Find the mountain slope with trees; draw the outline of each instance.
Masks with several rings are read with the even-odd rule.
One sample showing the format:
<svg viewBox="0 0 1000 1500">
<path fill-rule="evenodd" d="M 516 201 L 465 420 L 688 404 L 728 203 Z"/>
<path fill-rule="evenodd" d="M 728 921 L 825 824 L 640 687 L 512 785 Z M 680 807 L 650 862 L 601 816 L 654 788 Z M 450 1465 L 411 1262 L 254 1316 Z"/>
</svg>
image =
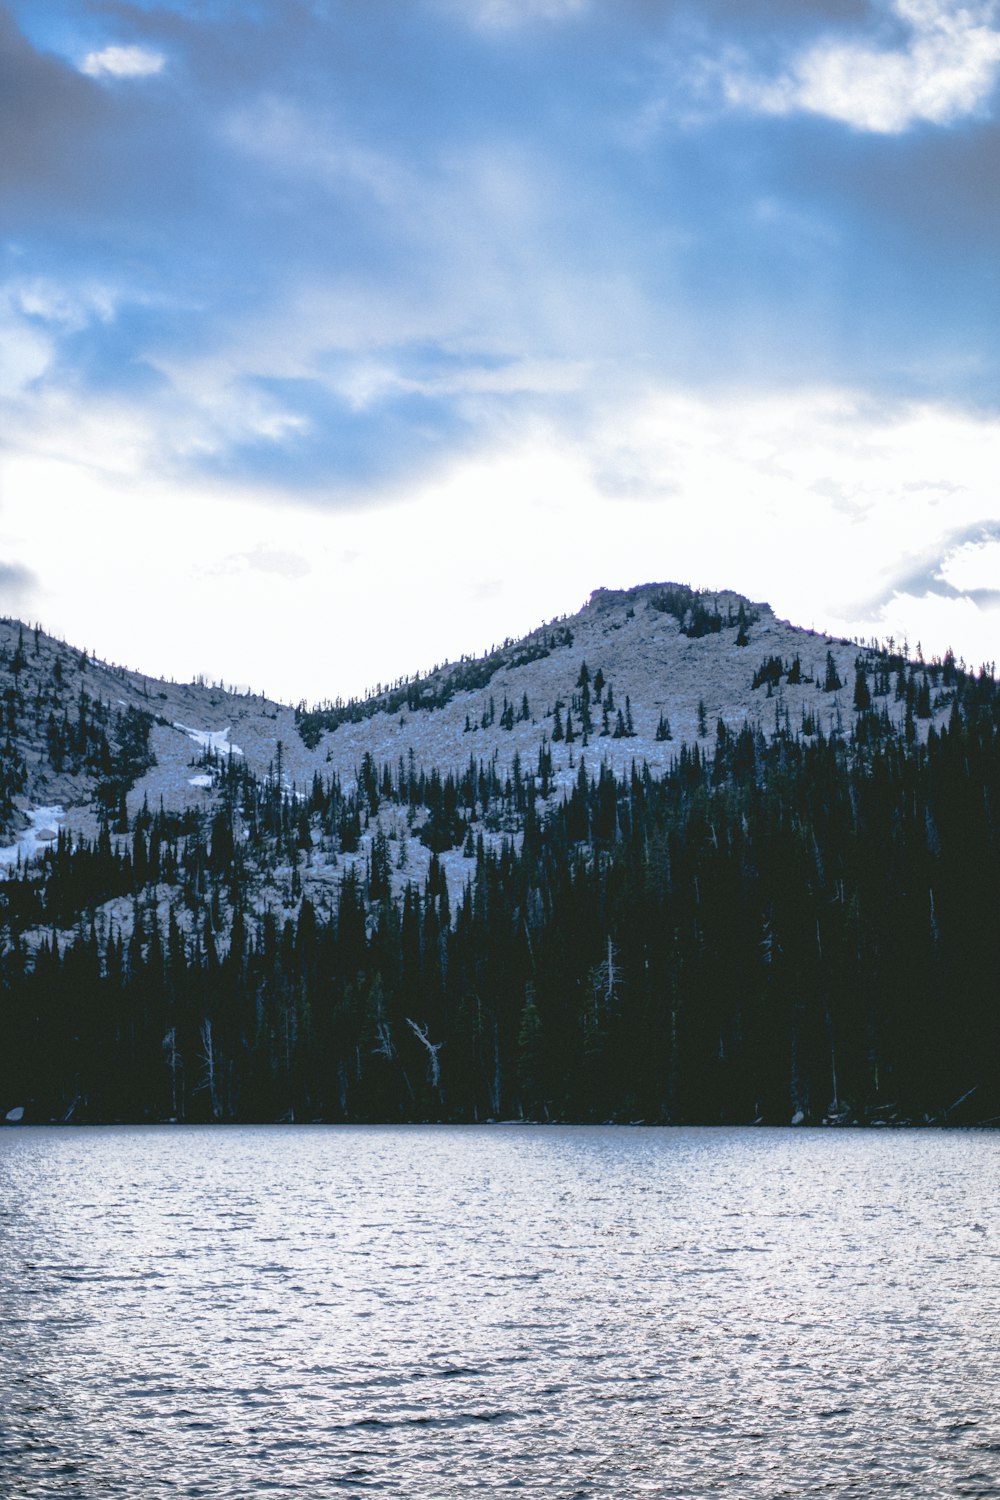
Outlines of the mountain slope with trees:
<svg viewBox="0 0 1000 1500">
<path fill-rule="evenodd" d="M 0 884 L 0 1112 L 28 1120 L 642 1120 L 652 1122 L 992 1122 L 1000 1113 L 1000 932 L 1000 692 L 993 672 L 799 631 L 742 597 L 661 584 L 595 594 L 579 615 L 359 699 L 292 708 L 205 684 L 172 685 L 99 662 L 15 621 L 0 625 L 4 750 L 0 806 L 7 877 Z"/>
</svg>

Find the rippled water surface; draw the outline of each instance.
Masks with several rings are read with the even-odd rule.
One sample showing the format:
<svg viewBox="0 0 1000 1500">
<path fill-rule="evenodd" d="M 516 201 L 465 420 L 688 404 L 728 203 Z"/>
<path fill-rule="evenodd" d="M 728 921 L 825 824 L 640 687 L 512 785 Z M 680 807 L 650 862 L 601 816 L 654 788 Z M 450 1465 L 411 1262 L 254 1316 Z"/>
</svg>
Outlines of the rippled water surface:
<svg viewBox="0 0 1000 1500">
<path fill-rule="evenodd" d="M 558 1497 L 1000 1496 L 1000 1138 L 985 1133 L 506 1127 L 285 1128 L 11 1129 L 0 1132 L 0 1493 L 5 1497 L 330 1496 L 375 1492 L 400 1497 L 530 1494 Z"/>
</svg>

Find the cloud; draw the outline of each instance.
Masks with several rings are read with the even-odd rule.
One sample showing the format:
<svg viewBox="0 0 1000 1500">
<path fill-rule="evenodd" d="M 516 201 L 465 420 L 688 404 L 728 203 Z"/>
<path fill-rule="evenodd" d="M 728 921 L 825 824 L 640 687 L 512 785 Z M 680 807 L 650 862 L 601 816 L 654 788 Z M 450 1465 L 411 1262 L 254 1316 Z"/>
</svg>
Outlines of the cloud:
<svg viewBox="0 0 1000 1500">
<path fill-rule="evenodd" d="M 982 609 L 996 609 L 1000 603 L 1000 518 L 989 518 L 956 528 L 949 528 L 932 539 L 915 555 L 911 552 L 900 559 L 892 581 L 869 605 L 874 615 L 902 598 L 925 602 L 931 599 L 971 602 Z"/>
<path fill-rule="evenodd" d="M 1000 33 L 994 23 L 998 12 L 994 3 L 958 4 L 953 0 L 893 0 L 893 13 L 910 31 L 904 46 L 880 47 L 828 38 L 806 49 L 783 75 L 766 80 L 731 63 L 724 68 L 723 88 L 728 104 L 759 113 L 777 115 L 807 112 L 838 120 L 857 129 L 880 134 L 899 134 L 922 122 L 945 126 L 971 115 L 984 112 L 1000 72 Z"/>
<path fill-rule="evenodd" d="M 709 399 L 667 389 L 633 406 L 604 413 L 580 447 L 592 482 L 618 508 L 640 501 L 646 509 L 642 527 L 651 555 L 658 543 L 672 555 L 665 572 L 712 586 L 727 585 L 766 599 L 795 622 L 825 626 L 847 635 L 898 632 L 904 596 L 921 618 L 921 600 L 932 595 L 942 606 L 922 636 L 943 651 L 951 630 L 981 653 L 986 630 L 976 606 L 988 604 L 990 554 L 979 553 L 980 570 L 962 575 L 952 570 L 964 547 L 982 547 L 1000 537 L 994 476 L 1000 467 L 1000 420 L 931 403 L 876 401 L 852 390 L 816 389 L 810 391 L 732 392 Z"/>
<path fill-rule="evenodd" d="M 652 392 L 621 391 L 581 427 L 526 409 L 507 428 L 442 457 L 434 468 L 375 487 L 369 505 L 318 506 L 241 481 L 173 483 L 150 463 L 121 478 L 95 466 L 24 455 L 6 461 L 0 551 L 37 570 L 46 583 L 35 607 L 56 633 L 97 646 L 102 655 L 185 679 L 199 670 L 314 701 L 475 649 L 579 605 L 593 589 L 672 577 L 708 588 L 733 587 L 772 604 L 780 616 L 841 634 L 919 639 L 929 657 L 950 645 L 972 662 L 996 656 L 996 614 L 989 596 L 991 554 L 982 551 L 978 573 L 955 574 L 963 548 L 1000 536 L 995 477 L 1000 470 L 1000 417 L 971 416 L 939 404 L 878 402 L 846 390 L 732 391 L 712 397 L 664 387 Z M 129 436 L 111 427 L 93 437 L 93 452 L 120 449 Z M 928 591 L 945 553 L 953 590 Z M 476 540 L 489 533 L 488 557 Z"/>
<path fill-rule="evenodd" d="M 53 354 L 53 344 L 45 334 L 14 314 L 0 304 L 0 401 L 22 395 L 49 367 Z"/>
<path fill-rule="evenodd" d="M 443 0 L 445 8 L 484 30 L 503 31 L 539 22 L 546 23 L 563 21 L 579 15 L 588 8 L 589 0 Z"/>
<path fill-rule="evenodd" d="M 19 601 L 34 591 L 38 583 L 36 575 L 28 568 L 18 563 L 8 563 L 0 560 L 0 599 L 14 603 Z"/>
<path fill-rule="evenodd" d="M 988 595 L 995 601 L 1000 599 L 1000 522 L 988 523 L 978 529 L 978 535 L 958 543 L 942 560 L 941 573 L 948 584 L 979 599 Z"/>
<path fill-rule="evenodd" d="M 80 65 L 80 71 L 93 78 L 136 78 L 153 76 L 161 72 L 167 62 L 164 55 L 136 45 L 110 45 L 100 50 L 88 52 Z"/>
<path fill-rule="evenodd" d="M 143 56 L 169 58 L 171 88 L 104 87 L 129 73 L 104 48 L 99 76 L 57 62 L 32 0 L 17 1 L 36 48 L 5 26 L 0 0 L 0 45 L 16 83 L 0 173 L 21 170 L 25 192 L 4 195 L 0 309 L 0 428 L 5 446 L 76 460 L 116 482 L 154 472 L 177 484 L 253 487 L 277 504 L 301 497 L 342 511 L 406 492 L 475 452 L 546 428 L 583 442 L 612 413 L 668 385 L 705 395 L 723 383 L 762 388 L 825 385 L 987 402 L 1000 399 L 1000 358 L 983 310 L 996 293 L 995 220 L 987 217 L 988 133 L 917 134 L 896 152 L 796 120 L 780 130 L 727 113 L 695 129 L 669 120 L 641 143 L 617 128 L 662 82 L 665 36 L 680 76 L 712 36 L 738 38 L 753 58 L 809 58 L 817 35 L 858 38 L 872 11 L 858 0 L 707 0 L 696 36 L 688 4 L 606 0 L 423 0 L 417 25 L 395 1 L 256 4 L 252 26 L 237 4 L 83 7 L 95 26 L 116 14 Z M 911 2 L 867 48 L 907 58 L 923 37 L 969 36 L 972 20 Z M 648 454 L 609 444 L 598 467 L 602 492 L 640 495 Z M 74 59 L 106 40 L 101 30 L 74 41 Z"/>
<path fill-rule="evenodd" d="M 207 574 L 230 575 L 253 571 L 290 580 L 304 579 L 311 571 L 311 564 L 299 553 L 285 549 L 271 547 L 265 544 L 258 544 L 252 551 L 231 554 L 203 570 Z"/>
</svg>

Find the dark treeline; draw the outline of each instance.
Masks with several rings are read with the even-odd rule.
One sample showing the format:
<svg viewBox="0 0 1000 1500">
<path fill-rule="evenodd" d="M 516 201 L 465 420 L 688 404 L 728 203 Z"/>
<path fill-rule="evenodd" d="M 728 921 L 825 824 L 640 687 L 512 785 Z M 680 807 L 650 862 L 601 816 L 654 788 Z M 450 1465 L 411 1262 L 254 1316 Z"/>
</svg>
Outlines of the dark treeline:
<svg viewBox="0 0 1000 1500">
<path fill-rule="evenodd" d="M 59 840 L 41 869 L 4 885 L 0 1099 L 26 1106 L 28 1118 L 88 1120 L 480 1120 L 500 1117 L 702 1123 L 828 1119 L 984 1122 L 1000 1115 L 1000 694 L 990 674 L 967 675 L 948 665 L 949 721 L 920 741 L 911 714 L 897 733 L 884 711 L 863 710 L 850 737 L 716 729 L 712 755 L 685 746 L 663 777 L 637 765 L 621 780 L 581 759 L 571 795 L 556 799 L 546 747 L 530 771 L 471 762 L 461 777 L 364 762 L 351 792 L 317 778 L 306 797 L 287 793 L 280 772 L 260 781 L 235 759 L 215 765 L 221 796 L 211 817 L 141 811 L 124 837 L 108 826 L 95 842 Z M 404 875 L 378 811 L 389 804 L 431 850 L 429 875 L 393 898 Z M 300 891 L 309 850 L 366 853 L 345 865 L 334 900 L 320 909 Z M 285 920 L 254 907 L 255 882 L 278 865 L 292 868 L 294 914 Z M 101 941 L 91 913 L 112 895 L 131 901 L 131 921 Z M 469 878 L 451 901 L 439 855 L 462 849 Z"/>
<path fill-rule="evenodd" d="M 649 596 L 649 605 L 658 612 L 671 614 L 680 623 L 681 633 L 693 638 L 720 633 L 725 626 L 737 626 L 736 645 L 745 646 L 749 643 L 748 629 L 758 618 L 758 613 L 740 599 L 736 611 L 729 602 L 723 614 L 718 600 L 704 590 L 696 590 L 681 584 L 668 584 L 662 586 Z"/>
<path fill-rule="evenodd" d="M 517 643 L 508 640 L 481 657 L 464 657 L 460 662 L 435 668 L 426 676 L 407 677 L 388 687 L 379 684 L 363 698 L 340 699 L 308 709 L 301 703 L 296 707 L 295 716 L 299 735 L 308 747 L 315 748 L 324 734 L 334 731 L 343 723 L 359 723 L 381 712 L 396 713 L 403 709 L 412 711 L 442 708 L 459 693 L 485 688 L 500 669 L 511 670 L 549 656 L 553 650 L 571 645 L 574 637 L 570 627 L 553 623 L 530 638 Z"/>
</svg>

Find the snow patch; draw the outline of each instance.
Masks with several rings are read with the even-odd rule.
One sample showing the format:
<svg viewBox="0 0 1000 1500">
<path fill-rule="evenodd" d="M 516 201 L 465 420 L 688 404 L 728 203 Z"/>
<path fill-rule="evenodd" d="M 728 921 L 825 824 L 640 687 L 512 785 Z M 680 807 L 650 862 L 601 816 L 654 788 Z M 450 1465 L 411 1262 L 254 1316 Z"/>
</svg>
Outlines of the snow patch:
<svg viewBox="0 0 1000 1500">
<path fill-rule="evenodd" d="M 216 731 L 195 729 L 175 721 L 172 726 L 188 735 L 200 748 L 222 755 L 233 754 L 242 756 L 243 752 L 241 748 L 231 743 L 229 738 L 231 731 L 230 727 Z"/>
<path fill-rule="evenodd" d="M 207 774 L 199 774 L 192 777 L 188 778 L 189 784 L 194 787 L 205 788 L 210 788 L 213 784 L 213 779 L 211 775 Z"/>
<path fill-rule="evenodd" d="M 57 840 L 60 823 L 65 819 L 65 810 L 60 804 L 30 810 L 27 815 L 32 826 L 18 834 L 14 844 L 0 848 L 0 869 L 8 872 L 16 866 L 19 860 L 22 864 L 41 853 Z"/>
</svg>

